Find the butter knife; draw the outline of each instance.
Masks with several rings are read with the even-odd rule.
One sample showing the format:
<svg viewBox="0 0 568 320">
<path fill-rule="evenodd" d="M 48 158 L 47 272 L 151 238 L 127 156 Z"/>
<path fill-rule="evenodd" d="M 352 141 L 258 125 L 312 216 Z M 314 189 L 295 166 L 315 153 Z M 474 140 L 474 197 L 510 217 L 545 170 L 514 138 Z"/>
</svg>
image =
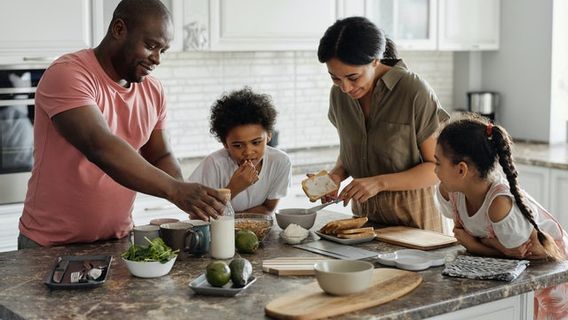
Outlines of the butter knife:
<svg viewBox="0 0 568 320">
<path fill-rule="evenodd" d="M 63 259 L 62 257 L 58 257 L 58 261 L 53 273 L 52 280 L 55 283 L 61 283 L 62 280 L 69 264 L 69 260 L 67 259 Z"/>
</svg>

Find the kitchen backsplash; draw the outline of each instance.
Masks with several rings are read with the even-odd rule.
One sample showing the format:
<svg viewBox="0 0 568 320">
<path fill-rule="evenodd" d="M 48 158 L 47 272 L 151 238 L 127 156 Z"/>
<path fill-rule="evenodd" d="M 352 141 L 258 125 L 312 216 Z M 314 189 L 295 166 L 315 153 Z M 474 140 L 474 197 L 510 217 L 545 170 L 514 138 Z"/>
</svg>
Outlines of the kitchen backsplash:
<svg viewBox="0 0 568 320">
<path fill-rule="evenodd" d="M 168 129 L 171 142 L 177 157 L 182 158 L 202 157 L 221 146 L 210 134 L 208 120 L 210 106 L 222 93 L 249 86 L 255 91 L 270 94 L 279 113 L 276 127 L 279 132 L 279 147 L 287 150 L 338 145 L 337 133 L 327 119 L 328 100 L 331 83 L 325 65 L 318 63 L 315 52 L 183 52 L 169 54 L 153 74 L 162 81 L 165 88 L 169 110 L 168 119 Z M 453 56 L 452 52 L 401 52 L 401 56 L 411 70 L 419 74 L 430 83 L 437 94 L 442 105 L 449 110 L 452 106 Z"/>
</svg>

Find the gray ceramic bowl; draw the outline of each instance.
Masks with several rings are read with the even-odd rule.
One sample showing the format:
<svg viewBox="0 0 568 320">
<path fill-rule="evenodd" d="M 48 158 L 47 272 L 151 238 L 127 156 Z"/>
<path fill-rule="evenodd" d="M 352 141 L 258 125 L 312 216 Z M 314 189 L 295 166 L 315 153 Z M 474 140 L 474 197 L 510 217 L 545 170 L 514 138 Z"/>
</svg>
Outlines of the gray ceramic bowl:
<svg viewBox="0 0 568 320">
<path fill-rule="evenodd" d="M 327 260 L 318 262 L 314 265 L 315 275 L 318 283 L 322 290 L 331 295 L 347 295 L 357 293 L 369 288 L 372 281 L 373 275 L 374 265 L 369 262 L 357 260 Z"/>
<path fill-rule="evenodd" d="M 293 208 L 288 209 L 281 209 L 275 211 L 275 216 L 278 226 L 282 229 L 286 229 L 290 223 L 296 224 L 306 229 L 310 229 L 314 224 L 318 212 L 308 212 L 307 209 Z"/>
</svg>

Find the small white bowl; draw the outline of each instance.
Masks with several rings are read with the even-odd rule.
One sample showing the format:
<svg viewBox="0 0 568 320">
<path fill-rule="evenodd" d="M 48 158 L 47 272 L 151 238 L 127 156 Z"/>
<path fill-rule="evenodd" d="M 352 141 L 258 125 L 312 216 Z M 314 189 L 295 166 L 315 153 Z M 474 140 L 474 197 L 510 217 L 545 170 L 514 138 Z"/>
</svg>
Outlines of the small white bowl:
<svg viewBox="0 0 568 320">
<path fill-rule="evenodd" d="M 178 256 L 176 256 L 167 262 L 162 264 L 161 262 L 147 262 L 133 261 L 122 259 L 126 264 L 128 269 L 131 274 L 137 277 L 146 278 L 152 278 L 164 276 L 170 272 Z"/>
<path fill-rule="evenodd" d="M 317 214 L 317 212 L 310 212 L 306 209 L 292 208 L 286 209 L 280 209 L 275 211 L 275 216 L 278 226 L 283 230 L 287 228 L 289 224 L 296 224 L 308 230 L 313 227 Z"/>
<path fill-rule="evenodd" d="M 355 260 L 327 260 L 318 262 L 314 265 L 315 275 L 318 283 L 322 290 L 328 294 L 340 296 L 352 294 L 360 292 L 370 287 L 373 275 L 374 265 L 370 262 Z"/>
</svg>

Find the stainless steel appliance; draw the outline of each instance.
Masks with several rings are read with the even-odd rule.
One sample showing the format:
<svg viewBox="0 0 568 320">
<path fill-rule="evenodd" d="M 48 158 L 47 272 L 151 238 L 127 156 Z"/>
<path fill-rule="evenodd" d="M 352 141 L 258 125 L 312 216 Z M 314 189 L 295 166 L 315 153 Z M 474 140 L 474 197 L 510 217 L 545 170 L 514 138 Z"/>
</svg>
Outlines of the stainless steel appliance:
<svg viewBox="0 0 568 320">
<path fill-rule="evenodd" d="M 477 113 L 488 118 L 493 121 L 495 121 L 495 112 L 498 107 L 499 103 L 499 95 L 497 92 L 487 91 L 477 91 L 473 92 L 467 92 L 468 100 L 468 111 L 472 112 Z"/>
<path fill-rule="evenodd" d="M 36 87 L 44 71 L 44 67 L 27 66 L 0 66 L 0 204 L 20 202 L 24 201 L 33 161 L 33 131 L 34 109 L 34 98 Z"/>
</svg>

